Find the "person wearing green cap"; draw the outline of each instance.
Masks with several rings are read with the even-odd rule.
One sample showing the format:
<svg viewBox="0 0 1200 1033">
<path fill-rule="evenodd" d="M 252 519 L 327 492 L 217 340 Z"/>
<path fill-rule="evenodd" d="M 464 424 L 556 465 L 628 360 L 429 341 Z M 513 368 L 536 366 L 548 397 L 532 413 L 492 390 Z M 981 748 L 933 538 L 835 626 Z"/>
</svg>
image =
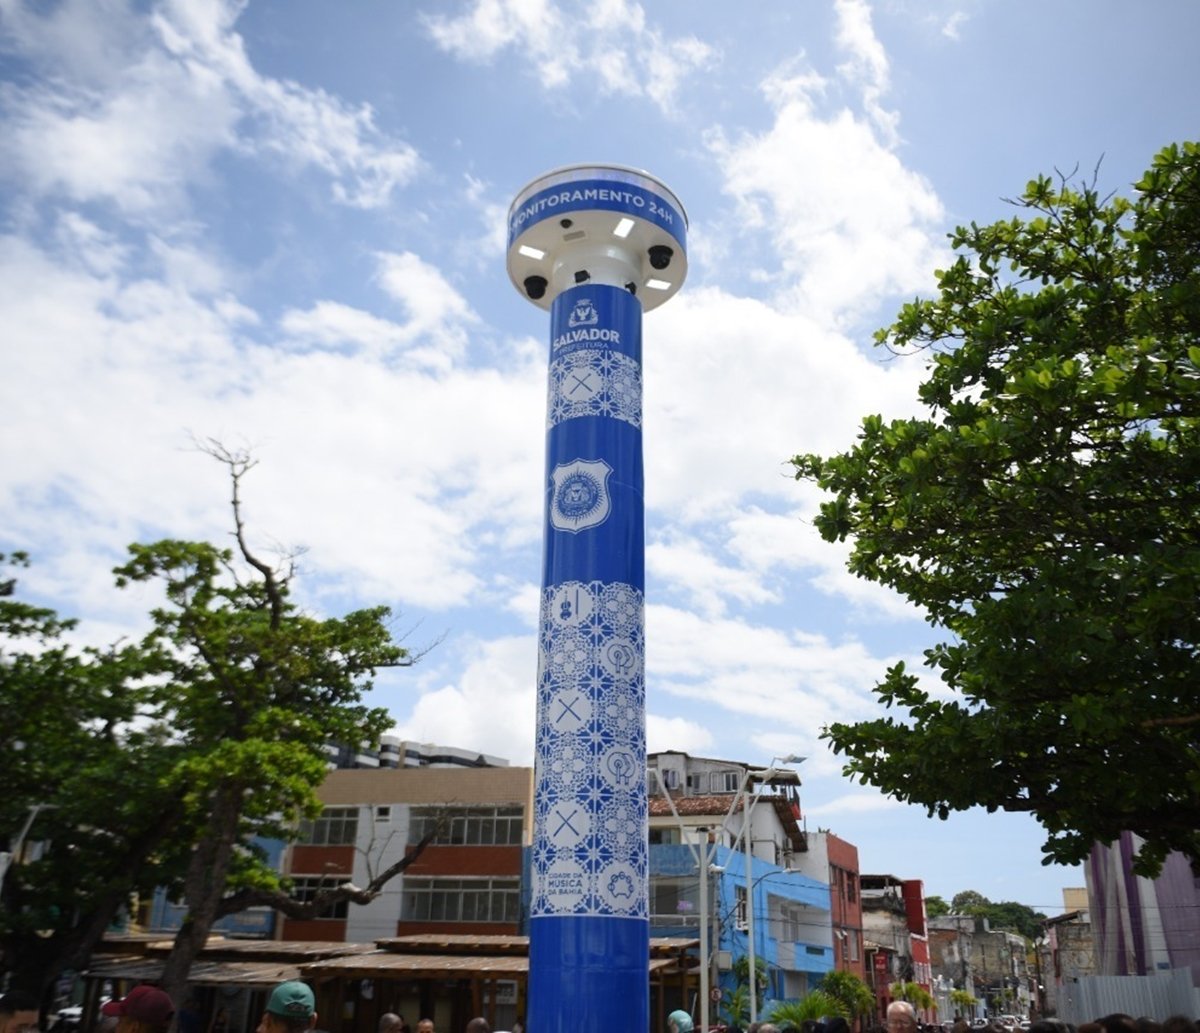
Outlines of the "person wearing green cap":
<svg viewBox="0 0 1200 1033">
<path fill-rule="evenodd" d="M 315 1027 L 317 1019 L 314 996 L 310 986 L 300 981 L 295 980 L 282 983 L 275 987 L 270 996 L 256 1033 L 302 1033 Z"/>
<path fill-rule="evenodd" d="M 693 1021 L 689 1013 L 680 1009 L 671 1013 L 668 1017 L 668 1027 L 669 1033 L 692 1033 L 693 1029 Z"/>
</svg>

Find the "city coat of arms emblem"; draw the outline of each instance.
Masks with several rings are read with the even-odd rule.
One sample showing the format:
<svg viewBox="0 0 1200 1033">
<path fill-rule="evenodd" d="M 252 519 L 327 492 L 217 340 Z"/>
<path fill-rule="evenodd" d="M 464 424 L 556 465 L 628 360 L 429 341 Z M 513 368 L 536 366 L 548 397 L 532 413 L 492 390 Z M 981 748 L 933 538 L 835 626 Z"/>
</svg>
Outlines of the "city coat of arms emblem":
<svg viewBox="0 0 1200 1033">
<path fill-rule="evenodd" d="M 587 461 L 578 459 L 573 462 L 557 466 L 551 476 L 549 513 L 551 525 L 558 530 L 575 533 L 604 523 L 610 512 L 610 499 L 607 481 L 613 469 L 603 460 Z"/>
</svg>

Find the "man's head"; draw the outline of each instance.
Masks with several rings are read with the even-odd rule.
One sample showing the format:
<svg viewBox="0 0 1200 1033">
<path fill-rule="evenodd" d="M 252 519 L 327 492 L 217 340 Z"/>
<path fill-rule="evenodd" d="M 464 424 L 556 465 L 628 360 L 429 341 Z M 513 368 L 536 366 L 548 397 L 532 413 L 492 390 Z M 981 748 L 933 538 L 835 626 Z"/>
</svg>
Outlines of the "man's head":
<svg viewBox="0 0 1200 1033">
<path fill-rule="evenodd" d="M 38 1003 L 33 996 L 19 991 L 11 991 L 0 997 L 0 1033 L 35 1033 L 38 1027 L 39 1015 Z"/>
<path fill-rule="evenodd" d="M 480 1017 L 470 1019 L 465 1028 L 465 1033 L 491 1033 L 490 1026 L 486 1018 Z"/>
<path fill-rule="evenodd" d="M 914 1033 L 918 1026 L 916 1013 L 912 1004 L 906 1001 L 894 1001 L 888 1005 L 886 1016 L 888 1033 Z"/>
<path fill-rule="evenodd" d="M 300 981 L 287 981 L 276 986 L 270 996 L 256 1033 L 299 1033 L 315 1027 L 317 1017 L 313 992 L 306 984 Z"/>
<path fill-rule="evenodd" d="M 417 1033 L 435 1033 L 435 1027 L 432 1019 L 428 1018 L 423 1018 L 418 1021 L 417 1028 Z"/>
<path fill-rule="evenodd" d="M 146 984 L 135 986 L 124 998 L 104 1004 L 101 1010 L 103 1015 L 117 1018 L 117 1029 L 126 1032 L 153 1030 L 159 1031 L 168 1029 L 175 1012 L 174 1003 L 167 993 L 159 988 Z"/>
<path fill-rule="evenodd" d="M 689 1013 L 682 1010 L 678 1010 L 671 1013 L 668 1017 L 668 1029 L 669 1033 L 692 1033 L 693 1027 L 693 1022 Z"/>
<path fill-rule="evenodd" d="M 395 1013 L 386 1013 L 380 1017 L 378 1025 L 378 1033 L 398 1033 L 404 1024 L 401 1016 Z"/>
</svg>

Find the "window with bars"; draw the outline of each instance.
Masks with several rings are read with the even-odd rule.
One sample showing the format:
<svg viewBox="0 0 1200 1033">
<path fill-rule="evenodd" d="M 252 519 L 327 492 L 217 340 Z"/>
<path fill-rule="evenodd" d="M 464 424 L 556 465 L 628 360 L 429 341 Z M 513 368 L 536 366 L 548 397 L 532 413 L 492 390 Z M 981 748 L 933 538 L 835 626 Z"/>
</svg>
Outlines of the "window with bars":
<svg viewBox="0 0 1200 1033">
<path fill-rule="evenodd" d="M 464 877 L 460 878 L 445 877 L 409 878 L 404 880 L 401 920 L 412 921 L 477 922 L 513 923 L 519 922 L 520 902 L 519 878 Z"/>
<path fill-rule="evenodd" d="M 507 806 L 445 807 L 414 807 L 411 814 L 408 842 L 414 845 L 431 832 L 437 832 L 433 843 L 439 845 L 521 845 L 525 809 L 518 805 Z"/>
<path fill-rule="evenodd" d="M 305 845 L 352 845 L 357 841 L 358 807 L 326 807 L 315 821 L 303 821 L 300 826 L 298 843 Z"/>
</svg>

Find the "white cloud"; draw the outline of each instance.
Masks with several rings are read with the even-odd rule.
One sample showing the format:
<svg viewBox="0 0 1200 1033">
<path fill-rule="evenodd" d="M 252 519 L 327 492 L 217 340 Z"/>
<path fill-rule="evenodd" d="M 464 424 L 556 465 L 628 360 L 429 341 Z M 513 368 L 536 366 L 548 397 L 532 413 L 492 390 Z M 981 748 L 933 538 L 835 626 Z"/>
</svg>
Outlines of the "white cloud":
<svg viewBox="0 0 1200 1033">
<path fill-rule="evenodd" d="M 689 76 L 712 65 L 718 57 L 714 49 L 694 36 L 668 38 L 647 23 L 643 6 L 626 0 L 607 0 L 569 5 L 552 4 L 545 0 L 474 0 L 467 12 L 458 16 L 426 15 L 425 22 L 431 37 L 439 47 L 466 61 L 487 62 L 506 49 L 514 49 L 545 89 L 562 89 L 580 77 L 604 93 L 649 98 L 663 112 L 672 113 L 681 86 Z"/>
<path fill-rule="evenodd" d="M 803 508 L 783 513 L 771 513 L 751 505 L 729 521 L 729 550 L 742 560 L 753 574 L 762 577 L 772 573 L 783 580 L 807 576 L 811 584 L 826 595 L 844 600 L 863 610 L 897 619 L 923 619 L 923 614 L 891 589 L 857 577 L 847 567 L 851 547 L 849 542 L 830 543 L 821 538 L 812 522 L 816 509 L 818 492 L 811 485 L 797 485 L 797 496 L 806 502 Z"/>
<path fill-rule="evenodd" d="M 778 595 L 768 590 L 745 570 L 723 564 L 717 559 L 715 546 L 696 537 L 673 533 L 646 545 L 646 564 L 648 572 L 668 583 L 673 589 L 684 592 L 693 607 L 701 613 L 710 617 L 723 615 L 726 610 L 726 600 L 734 600 L 746 604 L 776 601 Z"/>
<path fill-rule="evenodd" d="M 893 146 L 897 139 L 897 115 L 882 108 L 881 100 L 889 87 L 889 62 L 883 46 L 875 35 L 871 20 L 871 9 L 866 0 L 835 0 L 835 12 L 837 24 L 836 43 L 849 54 L 849 60 L 839 68 L 839 72 L 862 88 L 864 107 L 875 126 L 883 135 L 886 143 Z"/>
<path fill-rule="evenodd" d="M 794 504 L 798 491 L 787 461 L 798 452 L 840 450 L 855 437 L 862 415 L 876 411 L 895 417 L 912 411 L 922 363 L 916 359 L 882 365 L 863 355 L 850 339 L 799 312 L 710 288 L 689 289 L 647 318 L 645 334 L 654 346 L 644 349 L 648 503 L 674 520 L 689 522 L 729 516 L 749 496 L 757 495 Z"/>
<path fill-rule="evenodd" d="M 693 754 L 701 752 L 712 746 L 714 739 L 711 731 L 695 721 L 684 718 L 664 718 L 648 712 L 646 718 L 647 752 L 652 753 L 670 750 L 677 750 Z"/>
<path fill-rule="evenodd" d="M 961 39 L 961 29 L 968 19 L 967 13 L 963 11 L 955 11 L 949 17 L 942 26 L 942 35 L 957 42 Z"/>
<path fill-rule="evenodd" d="M 825 801 L 815 806 L 807 806 L 804 811 L 811 819 L 828 816 L 841 817 L 848 815 L 883 812 L 901 812 L 908 810 L 910 806 L 885 795 L 877 790 L 863 790 L 865 791 L 846 794 Z"/>
<path fill-rule="evenodd" d="M 776 284 L 778 305 L 801 311 L 823 325 L 849 324 L 884 298 L 928 287 L 931 272 L 942 254 L 942 206 L 928 182 L 904 166 L 893 151 L 886 132 L 881 140 L 877 114 L 866 121 L 848 109 L 825 112 L 824 95 L 830 83 L 804 64 L 794 62 L 775 71 L 763 84 L 763 92 L 775 110 L 771 128 L 732 139 L 718 127 L 705 134 L 708 149 L 724 176 L 726 193 L 734 199 L 740 227 L 765 236 L 774 248 L 775 261 L 764 266 L 764 275 Z M 872 55 L 856 22 L 848 17 L 846 32 L 864 61 Z M 859 8 L 848 3 L 847 17 Z"/>
<path fill-rule="evenodd" d="M 395 727 L 395 734 L 420 741 L 444 743 L 503 757 L 517 764 L 532 764 L 535 726 L 536 641 L 533 636 L 500 639 L 472 646 L 457 641 L 452 648 L 466 651 L 466 656 L 455 656 L 455 662 L 463 661 L 462 672 L 455 684 L 443 684 L 422 693 L 407 719 Z M 438 649 L 428 656 L 428 662 L 439 663 Z"/>
<path fill-rule="evenodd" d="M 214 156 L 222 151 L 273 154 L 289 167 L 312 166 L 328 174 L 334 199 L 361 208 L 386 204 L 395 189 L 411 181 L 422 165 L 415 149 L 378 131 L 370 105 L 351 106 L 324 91 L 259 74 L 249 62 L 241 36 L 233 30 L 243 4 L 216 0 L 174 0 L 156 5 L 148 19 L 129 3 L 106 2 L 102 20 L 87 0 L 73 0 L 36 14 L 10 2 L 4 15 L 13 19 L 0 43 L 39 63 L 42 76 L 25 86 L 8 85 L 0 100 L 10 126 L 1 170 L 38 194 L 61 195 L 78 202 L 106 200 L 130 215 L 144 216 L 181 206 L 190 184 L 204 181 Z"/>
</svg>

